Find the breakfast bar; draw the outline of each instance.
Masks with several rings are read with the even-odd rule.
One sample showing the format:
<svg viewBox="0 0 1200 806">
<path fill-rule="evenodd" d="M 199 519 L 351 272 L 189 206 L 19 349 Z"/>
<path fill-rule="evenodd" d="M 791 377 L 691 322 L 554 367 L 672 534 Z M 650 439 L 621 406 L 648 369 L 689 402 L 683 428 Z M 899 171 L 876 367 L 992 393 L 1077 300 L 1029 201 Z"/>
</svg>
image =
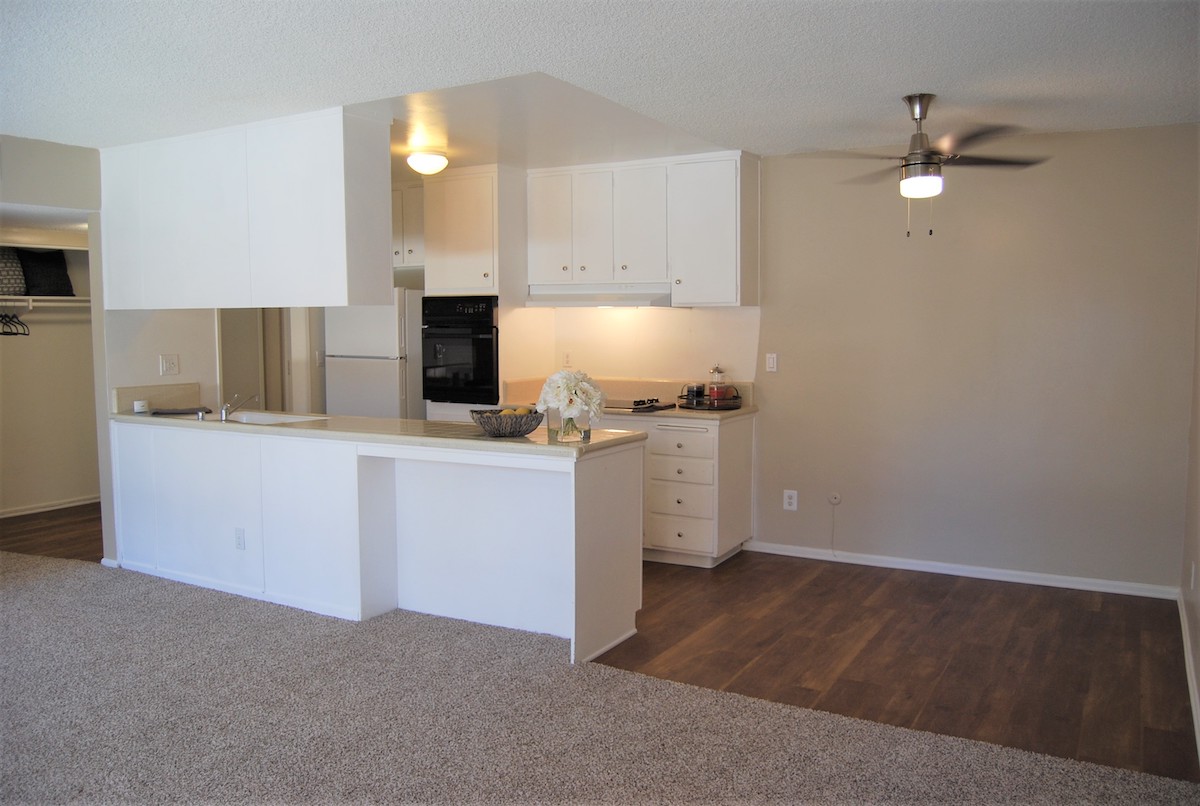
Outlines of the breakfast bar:
<svg viewBox="0 0 1200 806">
<path fill-rule="evenodd" d="M 569 638 L 572 661 L 589 660 L 633 634 L 640 599 L 644 433 L 594 430 L 590 442 L 558 444 L 541 427 L 525 437 L 494 440 L 472 424 L 339 416 L 273 418 L 267 414 L 243 422 L 117 414 L 111 416 L 119 566 L 346 619 L 365 619 L 398 608 Z"/>
</svg>

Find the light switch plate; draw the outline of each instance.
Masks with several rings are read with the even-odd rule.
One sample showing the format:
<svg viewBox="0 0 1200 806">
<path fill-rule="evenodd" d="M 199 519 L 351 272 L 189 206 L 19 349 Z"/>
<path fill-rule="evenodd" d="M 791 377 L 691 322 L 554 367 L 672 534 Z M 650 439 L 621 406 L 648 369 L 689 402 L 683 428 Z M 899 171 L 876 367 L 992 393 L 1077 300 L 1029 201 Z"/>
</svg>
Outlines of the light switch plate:
<svg viewBox="0 0 1200 806">
<path fill-rule="evenodd" d="M 160 372 L 160 376 L 179 375 L 179 358 L 178 354 L 159 354 Z"/>
</svg>

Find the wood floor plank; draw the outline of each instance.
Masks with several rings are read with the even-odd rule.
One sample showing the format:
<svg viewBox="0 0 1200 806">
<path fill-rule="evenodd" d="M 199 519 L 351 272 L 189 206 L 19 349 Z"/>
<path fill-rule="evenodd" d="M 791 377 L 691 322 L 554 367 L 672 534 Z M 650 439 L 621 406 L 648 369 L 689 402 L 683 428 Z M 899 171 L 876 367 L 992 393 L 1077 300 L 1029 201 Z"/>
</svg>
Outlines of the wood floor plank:
<svg viewBox="0 0 1200 806">
<path fill-rule="evenodd" d="M 1168 601 L 743 552 L 712 571 L 668 572 L 646 564 L 646 607 L 638 614 L 638 635 L 597 660 L 602 663 L 798 706 L 1191 780 L 1200 780 L 1177 608 Z"/>
</svg>

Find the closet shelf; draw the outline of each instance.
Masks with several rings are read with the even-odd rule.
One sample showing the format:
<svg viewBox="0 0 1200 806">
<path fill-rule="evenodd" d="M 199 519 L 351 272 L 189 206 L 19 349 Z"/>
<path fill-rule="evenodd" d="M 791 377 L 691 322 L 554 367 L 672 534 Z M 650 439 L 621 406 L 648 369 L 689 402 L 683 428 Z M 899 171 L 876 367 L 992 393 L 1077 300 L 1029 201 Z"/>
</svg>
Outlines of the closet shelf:
<svg viewBox="0 0 1200 806">
<path fill-rule="evenodd" d="M 90 307 L 90 297 L 46 296 L 14 296 L 0 295 L 0 309 L 6 309 L 13 306 L 23 307 L 24 311 L 33 311 L 35 307 L 52 308 L 69 308 Z"/>
</svg>

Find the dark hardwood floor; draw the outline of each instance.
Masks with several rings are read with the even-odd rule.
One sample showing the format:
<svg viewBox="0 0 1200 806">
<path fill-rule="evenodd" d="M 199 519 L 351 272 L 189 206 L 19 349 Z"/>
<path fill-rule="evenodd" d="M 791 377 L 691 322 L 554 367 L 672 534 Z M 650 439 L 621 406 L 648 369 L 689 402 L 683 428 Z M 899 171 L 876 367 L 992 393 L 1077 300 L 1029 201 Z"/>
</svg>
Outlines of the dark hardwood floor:
<svg viewBox="0 0 1200 806">
<path fill-rule="evenodd" d="M 638 634 L 597 659 L 602 664 L 672 680 L 884 723 L 1194 781 L 1200 780 L 1177 603 L 1170 601 L 827 562 L 743 552 L 712 571 L 645 562 L 643 609 L 638 613 Z"/>
<path fill-rule="evenodd" d="M 100 503 L 93 503 L 45 512 L 0 518 L 0 550 L 60 558 L 99 562 L 103 555 Z"/>
<path fill-rule="evenodd" d="M 656 563 L 644 564 L 644 606 L 638 616 L 638 634 L 599 658 L 597 662 L 662 678 L 875 721 L 1188 780 L 1200 780 L 1177 605 L 1168 601 L 808 560 L 746 552 L 710 571 Z M 99 504 L 0 519 L 0 550 L 93 561 L 102 558 Z"/>
</svg>

